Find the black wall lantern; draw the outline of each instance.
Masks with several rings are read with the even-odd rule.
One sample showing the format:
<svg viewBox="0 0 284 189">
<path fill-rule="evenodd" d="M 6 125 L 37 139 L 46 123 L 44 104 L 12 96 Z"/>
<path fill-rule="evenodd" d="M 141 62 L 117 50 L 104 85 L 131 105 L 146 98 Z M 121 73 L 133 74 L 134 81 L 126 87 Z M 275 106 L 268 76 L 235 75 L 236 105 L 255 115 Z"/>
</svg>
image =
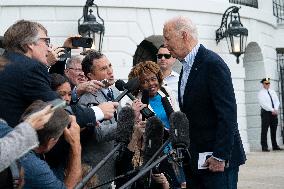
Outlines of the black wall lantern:
<svg viewBox="0 0 284 189">
<path fill-rule="evenodd" d="M 78 31 L 81 36 L 82 34 L 82 37 L 91 37 L 93 40 L 93 47 L 91 48 L 94 48 L 99 51 L 101 51 L 102 47 L 104 33 L 105 29 L 104 24 L 104 20 L 100 17 L 97 5 L 92 2 L 95 0 L 87 0 L 83 10 L 83 15 L 78 21 Z M 95 6 L 97 15 L 97 17 L 91 13 L 93 13 L 93 10 L 89 7 Z M 98 17 L 99 19 L 99 23 L 97 20 Z"/>
<path fill-rule="evenodd" d="M 240 18 L 239 11 L 240 7 L 232 6 L 227 9 L 223 15 L 221 25 L 216 31 L 216 40 L 217 44 L 225 37 L 227 41 L 229 52 L 237 57 L 237 63 L 239 63 L 239 56 L 245 52 L 246 45 L 248 33 L 248 29 L 244 28 L 240 20 Z M 230 19 L 229 22 L 228 24 L 228 19 Z"/>
</svg>

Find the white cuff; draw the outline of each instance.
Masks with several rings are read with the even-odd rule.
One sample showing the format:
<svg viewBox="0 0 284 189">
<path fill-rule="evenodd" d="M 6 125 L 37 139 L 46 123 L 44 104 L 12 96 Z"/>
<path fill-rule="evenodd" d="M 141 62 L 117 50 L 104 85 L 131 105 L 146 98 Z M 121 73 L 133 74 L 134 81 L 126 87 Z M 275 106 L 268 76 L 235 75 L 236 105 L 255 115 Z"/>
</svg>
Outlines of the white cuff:
<svg viewBox="0 0 284 189">
<path fill-rule="evenodd" d="M 225 161 L 225 160 L 212 156 L 213 158 L 221 162 Z"/>
<path fill-rule="evenodd" d="M 95 113 L 97 122 L 98 121 L 100 121 L 104 119 L 104 114 L 102 110 L 97 106 L 92 106 L 91 108 L 91 110 L 92 108 Z"/>
</svg>

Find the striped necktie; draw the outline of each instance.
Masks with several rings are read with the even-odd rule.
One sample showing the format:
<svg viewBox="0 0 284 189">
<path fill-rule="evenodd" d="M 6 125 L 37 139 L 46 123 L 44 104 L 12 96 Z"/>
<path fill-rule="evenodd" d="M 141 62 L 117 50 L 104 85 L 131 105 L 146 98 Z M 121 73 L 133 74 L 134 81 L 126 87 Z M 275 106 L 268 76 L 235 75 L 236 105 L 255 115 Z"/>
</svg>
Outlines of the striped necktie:
<svg viewBox="0 0 284 189">
<path fill-rule="evenodd" d="M 114 99 L 113 93 L 111 89 L 109 87 L 108 90 L 107 94 L 108 100 L 113 101 Z"/>
</svg>

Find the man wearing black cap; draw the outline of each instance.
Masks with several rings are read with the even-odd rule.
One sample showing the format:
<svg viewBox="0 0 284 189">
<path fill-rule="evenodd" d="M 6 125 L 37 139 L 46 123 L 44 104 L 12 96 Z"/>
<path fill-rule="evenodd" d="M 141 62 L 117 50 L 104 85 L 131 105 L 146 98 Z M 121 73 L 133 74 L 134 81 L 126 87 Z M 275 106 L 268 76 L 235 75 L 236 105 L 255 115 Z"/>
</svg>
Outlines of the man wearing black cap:
<svg viewBox="0 0 284 189">
<path fill-rule="evenodd" d="M 274 150 L 281 150 L 281 149 L 277 144 L 276 137 L 276 133 L 278 122 L 277 113 L 278 115 L 278 109 L 280 104 L 279 100 L 275 91 L 271 89 L 269 89 L 270 85 L 270 78 L 264 78 L 260 81 L 263 85 L 263 87 L 258 94 L 258 100 L 261 107 L 261 139 L 262 151 L 265 152 L 269 152 L 268 146 L 267 143 L 267 134 L 269 126 L 270 126 L 270 132 L 271 136 L 272 148 Z"/>
</svg>

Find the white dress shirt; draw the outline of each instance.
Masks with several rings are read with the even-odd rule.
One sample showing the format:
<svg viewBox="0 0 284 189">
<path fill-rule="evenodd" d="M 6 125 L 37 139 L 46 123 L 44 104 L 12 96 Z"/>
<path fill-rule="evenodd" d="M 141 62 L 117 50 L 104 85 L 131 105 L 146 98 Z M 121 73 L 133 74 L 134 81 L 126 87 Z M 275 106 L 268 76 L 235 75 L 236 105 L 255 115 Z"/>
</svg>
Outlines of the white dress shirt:
<svg viewBox="0 0 284 189">
<path fill-rule="evenodd" d="M 178 101 L 178 86 L 179 74 L 177 72 L 173 71 L 172 71 L 169 76 L 165 77 L 163 80 L 163 84 L 171 89 L 174 96 L 177 101 Z"/>
<path fill-rule="evenodd" d="M 280 104 L 279 99 L 275 91 L 271 89 L 265 90 L 267 89 L 263 88 L 259 91 L 258 96 L 258 100 L 261 107 L 262 108 L 267 111 L 271 111 L 271 112 L 275 110 L 278 111 L 279 107 Z M 270 97 L 268 93 L 268 90 L 270 94 L 274 105 L 274 109 L 272 106 L 272 103 Z"/>
</svg>

